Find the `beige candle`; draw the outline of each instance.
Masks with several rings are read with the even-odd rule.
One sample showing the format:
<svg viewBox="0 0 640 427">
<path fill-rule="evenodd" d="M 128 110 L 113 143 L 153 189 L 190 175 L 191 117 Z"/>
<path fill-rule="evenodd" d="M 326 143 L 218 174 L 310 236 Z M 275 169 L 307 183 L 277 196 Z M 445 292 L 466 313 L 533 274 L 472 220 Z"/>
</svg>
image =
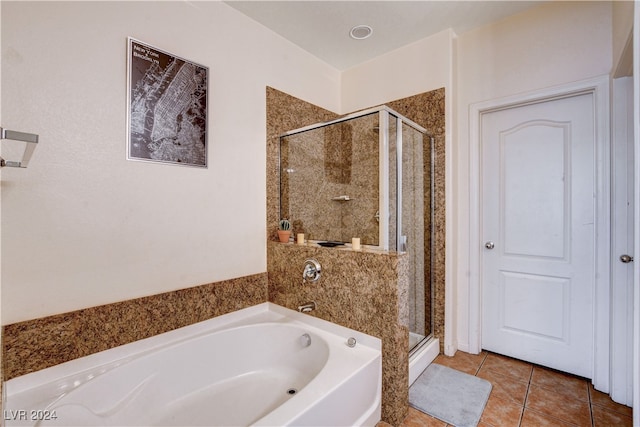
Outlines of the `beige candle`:
<svg viewBox="0 0 640 427">
<path fill-rule="evenodd" d="M 302 245 L 305 243 L 305 237 L 304 233 L 298 233 L 297 236 L 297 244 Z"/>
<path fill-rule="evenodd" d="M 352 249 L 357 251 L 361 250 L 360 238 L 355 237 L 353 238 L 352 239 Z"/>
</svg>

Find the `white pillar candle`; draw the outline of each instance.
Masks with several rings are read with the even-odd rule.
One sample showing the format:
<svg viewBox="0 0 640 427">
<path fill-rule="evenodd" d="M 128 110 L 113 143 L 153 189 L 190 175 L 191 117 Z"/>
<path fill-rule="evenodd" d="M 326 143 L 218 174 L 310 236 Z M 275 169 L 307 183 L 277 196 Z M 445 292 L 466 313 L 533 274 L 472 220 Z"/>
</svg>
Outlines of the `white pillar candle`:
<svg viewBox="0 0 640 427">
<path fill-rule="evenodd" d="M 355 237 L 353 238 L 352 239 L 352 249 L 357 251 L 361 250 L 360 238 Z"/>
<path fill-rule="evenodd" d="M 305 241 L 304 233 L 298 233 L 297 236 L 297 244 L 302 245 L 306 242 Z"/>
</svg>

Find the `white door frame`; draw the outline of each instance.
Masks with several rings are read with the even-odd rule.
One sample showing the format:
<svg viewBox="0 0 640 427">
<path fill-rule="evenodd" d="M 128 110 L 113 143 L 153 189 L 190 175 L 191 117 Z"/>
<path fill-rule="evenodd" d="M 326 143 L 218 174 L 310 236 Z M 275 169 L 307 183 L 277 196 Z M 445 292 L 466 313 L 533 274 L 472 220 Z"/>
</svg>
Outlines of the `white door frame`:
<svg viewBox="0 0 640 427">
<path fill-rule="evenodd" d="M 640 124 L 638 119 L 640 115 L 640 57 L 638 53 L 640 44 L 640 1 L 636 0 L 634 4 L 634 13 L 633 44 L 634 48 L 633 67 L 634 73 L 633 77 L 634 129 L 634 197 L 634 254 L 636 258 L 640 256 Z M 633 425 L 640 425 L 640 262 L 634 261 L 633 265 L 634 275 L 634 339 L 633 345 L 634 349 L 633 364 Z"/>
<path fill-rule="evenodd" d="M 629 283 L 632 279 L 633 271 L 633 264 L 623 264 L 619 259 L 619 255 L 626 254 L 633 255 L 633 225 L 629 223 L 632 219 L 629 214 L 629 203 L 633 204 L 633 195 L 629 193 L 633 183 L 633 169 L 629 164 L 635 160 L 628 155 L 629 144 L 633 144 L 633 79 L 629 77 L 621 77 L 612 80 L 612 169 L 611 173 L 612 185 L 612 216 L 611 221 L 612 227 L 611 290 L 611 361 L 610 396 L 616 402 L 631 406 L 633 398 L 633 371 L 632 367 L 633 353 L 633 285 Z"/>
<path fill-rule="evenodd" d="M 596 199 L 595 250 L 596 270 L 594 297 L 594 357 L 593 382 L 596 389 L 609 393 L 609 383 L 610 269 L 610 138 L 609 97 L 610 77 L 606 75 L 595 78 L 502 98 L 471 104 L 469 116 L 470 143 L 469 162 L 469 203 L 470 209 L 469 258 L 470 266 L 469 289 L 469 352 L 478 354 L 482 348 L 481 325 L 482 319 L 481 294 L 481 279 L 482 275 L 481 256 L 482 244 L 480 240 L 481 230 L 481 177 L 482 169 L 480 151 L 481 119 L 483 114 L 502 109 L 587 93 L 593 94 L 595 115 L 596 159 Z"/>
</svg>

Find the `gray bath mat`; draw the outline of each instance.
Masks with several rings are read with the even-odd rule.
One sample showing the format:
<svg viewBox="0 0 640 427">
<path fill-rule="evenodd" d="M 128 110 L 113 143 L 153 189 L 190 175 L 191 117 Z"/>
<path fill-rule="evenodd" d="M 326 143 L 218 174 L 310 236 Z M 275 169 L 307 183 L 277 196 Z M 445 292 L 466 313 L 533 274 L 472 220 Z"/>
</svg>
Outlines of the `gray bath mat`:
<svg viewBox="0 0 640 427">
<path fill-rule="evenodd" d="M 486 380 L 457 371 L 441 365 L 432 363 L 418 378 L 409 389 L 409 404 L 419 410 L 448 423 L 460 427 L 477 426 L 491 391 L 492 385 Z"/>
</svg>

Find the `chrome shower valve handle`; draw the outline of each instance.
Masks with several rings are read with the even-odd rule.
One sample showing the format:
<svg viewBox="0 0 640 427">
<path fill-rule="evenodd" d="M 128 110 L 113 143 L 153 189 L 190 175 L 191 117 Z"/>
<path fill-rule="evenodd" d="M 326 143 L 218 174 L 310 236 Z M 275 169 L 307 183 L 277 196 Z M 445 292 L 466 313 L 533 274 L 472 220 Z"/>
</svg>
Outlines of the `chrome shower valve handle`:
<svg viewBox="0 0 640 427">
<path fill-rule="evenodd" d="M 320 279 L 321 273 L 321 267 L 318 261 L 314 259 L 307 259 L 305 262 L 302 277 L 303 275 L 303 282 L 315 282 Z"/>
</svg>

